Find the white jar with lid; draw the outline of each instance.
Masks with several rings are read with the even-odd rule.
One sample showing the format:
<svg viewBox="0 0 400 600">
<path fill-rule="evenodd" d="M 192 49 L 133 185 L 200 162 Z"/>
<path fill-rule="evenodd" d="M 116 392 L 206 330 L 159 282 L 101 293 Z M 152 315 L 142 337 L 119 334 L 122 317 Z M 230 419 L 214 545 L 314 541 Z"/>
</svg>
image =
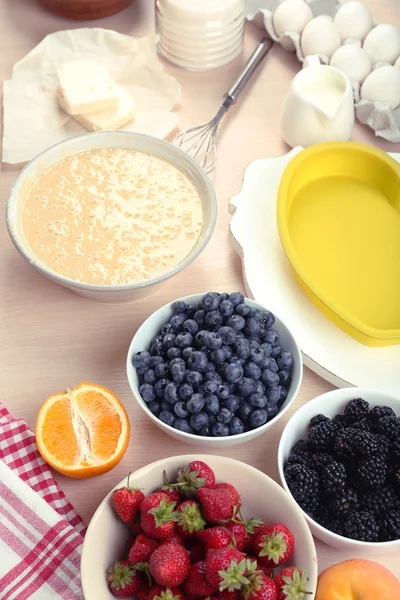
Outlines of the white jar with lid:
<svg viewBox="0 0 400 600">
<path fill-rule="evenodd" d="M 242 51 L 245 16 L 245 0 L 155 0 L 156 24 L 156 30 L 159 36 L 158 49 L 161 55 L 172 63 L 189 70 L 198 71 L 205 71 L 220 67 L 232 61 Z"/>
</svg>

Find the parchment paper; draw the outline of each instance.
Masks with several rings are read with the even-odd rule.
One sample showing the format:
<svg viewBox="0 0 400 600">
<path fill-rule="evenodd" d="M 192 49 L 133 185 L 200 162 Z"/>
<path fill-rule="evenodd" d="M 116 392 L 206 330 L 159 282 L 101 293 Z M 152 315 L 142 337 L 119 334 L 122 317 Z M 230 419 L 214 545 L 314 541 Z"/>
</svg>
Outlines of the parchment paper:
<svg viewBox="0 0 400 600">
<path fill-rule="evenodd" d="M 85 133 L 87 130 L 59 108 L 56 95 L 57 83 L 57 67 L 61 63 L 80 58 L 90 58 L 102 64 L 114 78 L 134 99 L 137 113 L 134 120 L 121 129 L 164 138 L 175 128 L 180 117 L 171 111 L 180 99 L 180 86 L 174 78 L 165 73 L 156 53 L 156 36 L 135 38 L 100 28 L 82 28 L 57 32 L 49 35 L 26 56 L 13 67 L 12 79 L 4 82 L 3 95 L 4 122 L 3 135 L 2 160 L 7 163 L 19 163 L 28 161 L 50 146 L 67 138 Z"/>
</svg>

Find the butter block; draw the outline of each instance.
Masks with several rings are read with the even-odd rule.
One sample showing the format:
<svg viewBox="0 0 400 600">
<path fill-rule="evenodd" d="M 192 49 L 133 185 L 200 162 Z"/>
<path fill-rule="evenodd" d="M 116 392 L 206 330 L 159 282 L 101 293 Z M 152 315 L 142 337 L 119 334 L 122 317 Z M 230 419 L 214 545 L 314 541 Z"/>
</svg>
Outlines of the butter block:
<svg viewBox="0 0 400 600">
<path fill-rule="evenodd" d="M 72 115 L 74 119 L 80 123 L 90 131 L 113 130 L 118 129 L 134 118 L 135 112 L 134 103 L 131 97 L 121 86 L 117 86 L 118 99 L 118 103 L 116 108 L 98 111 L 88 114 L 78 114 Z M 58 99 L 62 109 L 66 111 L 64 97 L 60 95 Z"/>
<path fill-rule="evenodd" d="M 67 62 L 60 65 L 57 70 L 60 92 L 64 100 L 64 109 L 69 115 L 84 114 L 89 114 L 98 111 L 116 108 L 118 104 L 118 91 L 116 83 L 103 66 L 90 59 L 84 59 Z"/>
</svg>

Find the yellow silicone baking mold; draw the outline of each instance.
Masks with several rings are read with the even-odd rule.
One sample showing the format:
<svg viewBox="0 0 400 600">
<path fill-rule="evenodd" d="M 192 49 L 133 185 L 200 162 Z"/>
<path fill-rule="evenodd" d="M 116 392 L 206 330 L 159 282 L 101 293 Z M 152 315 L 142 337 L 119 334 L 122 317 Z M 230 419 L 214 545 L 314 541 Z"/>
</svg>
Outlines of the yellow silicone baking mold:
<svg viewBox="0 0 400 600">
<path fill-rule="evenodd" d="M 350 142 L 333 142 L 315 145 L 297 154 L 286 167 L 279 186 L 277 201 L 277 217 L 279 233 L 283 247 L 305 292 L 320 310 L 341 329 L 361 343 L 371 346 L 386 346 L 400 343 L 400 165 L 385 153 L 368 145 Z"/>
</svg>

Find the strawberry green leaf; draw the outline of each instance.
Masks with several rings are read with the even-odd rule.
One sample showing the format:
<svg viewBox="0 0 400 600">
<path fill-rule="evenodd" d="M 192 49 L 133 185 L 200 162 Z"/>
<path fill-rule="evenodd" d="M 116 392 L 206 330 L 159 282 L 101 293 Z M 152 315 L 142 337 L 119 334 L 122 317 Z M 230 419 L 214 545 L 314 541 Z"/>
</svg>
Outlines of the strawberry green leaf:
<svg viewBox="0 0 400 600">
<path fill-rule="evenodd" d="M 125 588 L 125 586 L 132 584 L 132 578 L 135 577 L 135 571 L 133 567 L 129 565 L 124 565 L 117 561 L 109 570 L 108 574 L 108 578 L 112 588 L 118 591 Z"/>
<path fill-rule="evenodd" d="M 204 529 L 206 522 L 197 504 L 188 504 L 178 511 L 179 516 L 177 521 L 180 526 L 186 531 L 190 533 Z"/>
<path fill-rule="evenodd" d="M 176 502 L 169 502 L 165 495 L 160 502 L 159 506 L 151 508 L 148 512 L 154 517 L 155 521 L 156 527 L 158 527 L 171 521 L 177 521 L 179 514 L 174 510 L 176 506 Z"/>
<path fill-rule="evenodd" d="M 235 590 L 239 590 L 245 585 L 250 583 L 248 578 L 245 576 L 247 565 L 246 559 L 244 559 L 238 564 L 236 561 L 232 560 L 230 566 L 224 570 L 218 571 L 218 575 L 222 578 L 219 586 L 219 590 L 222 591 L 226 589 L 230 592 L 232 592 Z"/>
<path fill-rule="evenodd" d="M 154 596 L 153 600 L 180 600 L 181 596 L 180 594 L 178 595 L 174 595 L 170 588 L 166 588 L 166 590 L 161 591 L 160 595 Z"/>
<path fill-rule="evenodd" d="M 287 596 L 286 600 L 302 600 L 306 594 L 311 594 L 311 592 L 305 590 L 307 579 L 304 572 L 302 575 L 299 570 L 295 569 L 292 577 L 287 576 L 283 576 L 283 581 L 286 585 L 282 586 L 282 592 Z"/>
<path fill-rule="evenodd" d="M 264 542 L 260 544 L 262 549 L 259 554 L 262 557 L 266 557 L 271 560 L 276 564 L 278 564 L 280 559 L 283 558 L 288 549 L 283 533 L 277 533 L 279 534 L 272 533 L 269 535 L 264 535 L 263 538 Z"/>
</svg>

